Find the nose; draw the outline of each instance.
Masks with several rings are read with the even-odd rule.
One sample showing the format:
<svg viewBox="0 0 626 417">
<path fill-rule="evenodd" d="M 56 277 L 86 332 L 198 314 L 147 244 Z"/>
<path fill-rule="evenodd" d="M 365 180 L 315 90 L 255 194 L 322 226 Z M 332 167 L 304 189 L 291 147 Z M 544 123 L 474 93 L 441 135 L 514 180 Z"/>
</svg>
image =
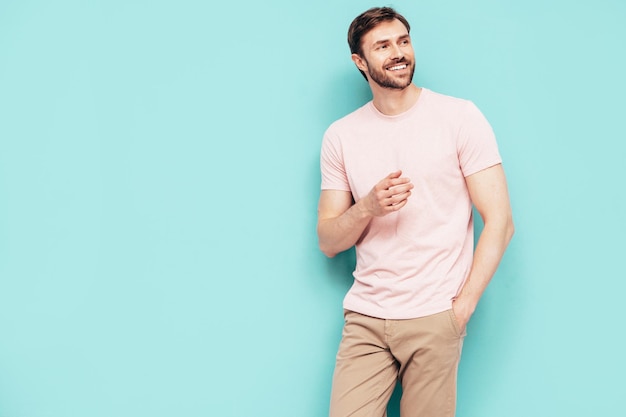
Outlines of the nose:
<svg viewBox="0 0 626 417">
<path fill-rule="evenodd" d="M 395 43 L 392 47 L 392 54 L 391 58 L 394 59 L 398 60 L 404 57 L 404 51 L 396 44 Z"/>
</svg>

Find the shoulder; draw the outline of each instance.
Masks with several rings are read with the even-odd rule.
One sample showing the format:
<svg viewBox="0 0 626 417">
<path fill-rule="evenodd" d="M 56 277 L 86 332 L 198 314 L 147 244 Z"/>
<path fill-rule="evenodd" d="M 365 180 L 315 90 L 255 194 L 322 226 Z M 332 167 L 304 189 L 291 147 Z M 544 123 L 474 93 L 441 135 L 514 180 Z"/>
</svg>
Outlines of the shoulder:
<svg viewBox="0 0 626 417">
<path fill-rule="evenodd" d="M 424 90 L 426 100 L 431 108 L 449 113 L 461 113 L 466 112 L 470 109 L 476 107 L 473 102 L 467 99 L 444 94 L 425 89 Z"/>
<path fill-rule="evenodd" d="M 474 102 L 468 99 L 451 96 L 426 90 L 428 109 L 434 119 L 440 121 L 457 125 L 484 119 L 484 116 Z"/>
<path fill-rule="evenodd" d="M 363 125 L 363 123 L 371 119 L 370 109 L 371 101 L 370 101 L 352 112 L 333 122 L 326 131 L 327 135 L 335 133 L 338 134 L 351 131 Z"/>
</svg>

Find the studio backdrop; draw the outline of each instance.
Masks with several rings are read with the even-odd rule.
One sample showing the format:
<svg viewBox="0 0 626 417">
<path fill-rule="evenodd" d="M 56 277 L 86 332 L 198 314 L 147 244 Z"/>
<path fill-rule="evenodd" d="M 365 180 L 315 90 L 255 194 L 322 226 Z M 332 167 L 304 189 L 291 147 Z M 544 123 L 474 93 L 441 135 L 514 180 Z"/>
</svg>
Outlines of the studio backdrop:
<svg viewBox="0 0 626 417">
<path fill-rule="evenodd" d="M 328 259 L 318 250 L 315 227 L 320 184 L 319 153 L 322 136 L 329 124 L 370 100 L 369 88 L 351 62 L 345 34 L 354 16 L 376 4 L 368 1 L 239 0 L 231 3 L 199 0 L 1 0 L 0 5 L 0 417 L 320 417 L 327 414 L 334 360 L 342 326 L 342 298 L 352 282 L 353 251 Z M 493 125 L 507 173 L 517 233 L 468 327 L 459 376 L 458 417 L 615 416 L 621 412 L 626 365 L 622 346 L 626 207 L 625 61 L 626 3 L 619 0 L 502 0 L 401 0 L 391 4 L 411 22 L 416 59 L 415 84 L 474 101 Z M 399 417 L 398 391 L 389 406 L 389 417 Z"/>
</svg>

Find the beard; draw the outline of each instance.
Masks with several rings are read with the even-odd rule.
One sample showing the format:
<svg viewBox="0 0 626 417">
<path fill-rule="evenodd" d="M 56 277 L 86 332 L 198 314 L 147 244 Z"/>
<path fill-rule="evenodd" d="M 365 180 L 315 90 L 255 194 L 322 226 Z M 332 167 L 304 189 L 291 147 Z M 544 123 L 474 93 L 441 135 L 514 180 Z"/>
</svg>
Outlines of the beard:
<svg viewBox="0 0 626 417">
<path fill-rule="evenodd" d="M 405 59 L 400 59 L 396 64 L 406 64 L 410 69 L 409 77 L 405 78 L 400 77 L 400 78 L 391 77 L 385 69 L 380 70 L 375 68 L 367 63 L 368 67 L 368 74 L 372 81 L 373 81 L 381 87 L 391 89 L 401 90 L 407 88 L 412 82 L 415 69 L 413 64 Z"/>
</svg>

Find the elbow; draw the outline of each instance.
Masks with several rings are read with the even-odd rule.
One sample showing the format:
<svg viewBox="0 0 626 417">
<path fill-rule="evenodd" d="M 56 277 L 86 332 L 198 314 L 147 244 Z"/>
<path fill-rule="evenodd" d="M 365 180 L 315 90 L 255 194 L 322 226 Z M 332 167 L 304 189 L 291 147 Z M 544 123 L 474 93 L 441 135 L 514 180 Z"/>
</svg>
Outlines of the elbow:
<svg viewBox="0 0 626 417">
<path fill-rule="evenodd" d="M 515 227 L 513 221 L 512 216 L 509 216 L 507 220 L 506 227 L 506 236 L 506 240 L 507 244 L 510 242 L 515 232 Z"/>
<path fill-rule="evenodd" d="M 323 254 L 329 258 L 333 258 L 339 253 L 329 240 L 324 233 L 321 222 L 318 222 L 317 229 L 318 240 L 318 244 L 319 248 Z"/>
<path fill-rule="evenodd" d="M 515 229 L 511 214 L 505 215 L 504 214 L 496 218 L 485 219 L 483 232 L 488 229 L 493 236 L 497 236 L 499 240 L 504 247 L 508 246 L 515 232 Z"/>
<path fill-rule="evenodd" d="M 320 242 L 319 245 L 319 247 L 322 253 L 329 258 L 334 258 L 338 253 L 338 252 Z"/>
</svg>

